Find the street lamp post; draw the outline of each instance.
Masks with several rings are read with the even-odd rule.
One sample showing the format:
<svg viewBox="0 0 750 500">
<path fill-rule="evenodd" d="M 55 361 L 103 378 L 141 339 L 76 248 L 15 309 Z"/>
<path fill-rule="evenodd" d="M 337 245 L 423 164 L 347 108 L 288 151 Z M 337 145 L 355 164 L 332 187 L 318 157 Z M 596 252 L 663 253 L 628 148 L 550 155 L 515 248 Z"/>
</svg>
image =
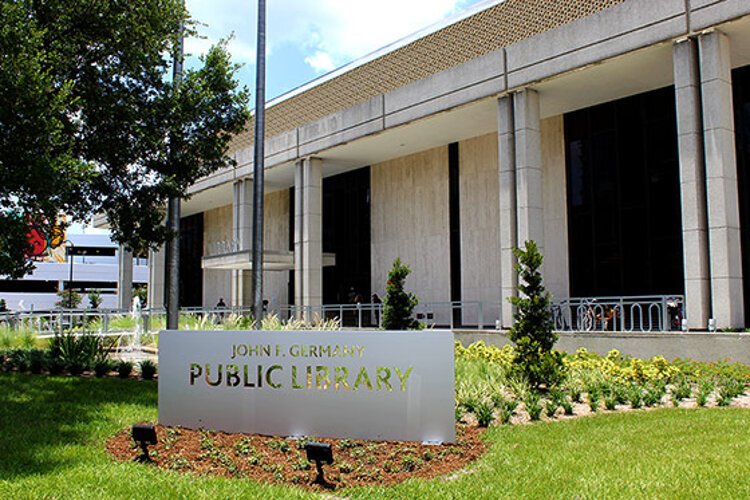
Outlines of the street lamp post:
<svg viewBox="0 0 750 500">
<path fill-rule="evenodd" d="M 264 220 L 264 154 L 265 100 L 265 67 L 266 45 L 266 0 L 258 0 L 256 87 L 255 122 L 254 137 L 254 175 L 253 180 L 254 186 L 253 211 L 252 260 L 252 279 L 251 288 L 253 299 L 253 314 L 256 327 L 258 329 L 263 315 L 263 242 Z"/>
</svg>

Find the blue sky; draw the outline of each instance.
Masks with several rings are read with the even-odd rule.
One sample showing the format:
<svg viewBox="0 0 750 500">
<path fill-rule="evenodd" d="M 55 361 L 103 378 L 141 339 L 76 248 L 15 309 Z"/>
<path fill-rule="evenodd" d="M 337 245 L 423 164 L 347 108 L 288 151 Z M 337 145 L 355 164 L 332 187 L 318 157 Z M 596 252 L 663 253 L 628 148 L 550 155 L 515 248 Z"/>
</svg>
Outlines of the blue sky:
<svg viewBox="0 0 750 500">
<path fill-rule="evenodd" d="M 267 0 L 267 97 L 271 99 L 397 40 L 456 14 L 485 0 Z M 240 73 L 240 81 L 252 90 L 254 86 L 257 2 L 249 0 L 186 0 L 188 8 L 195 20 L 205 24 L 199 29 L 205 38 L 186 40 L 186 51 L 194 56 L 187 64 L 194 64 L 196 56 L 205 52 L 210 45 L 233 34 L 234 38 L 229 45 L 234 61 L 244 65 Z"/>
</svg>

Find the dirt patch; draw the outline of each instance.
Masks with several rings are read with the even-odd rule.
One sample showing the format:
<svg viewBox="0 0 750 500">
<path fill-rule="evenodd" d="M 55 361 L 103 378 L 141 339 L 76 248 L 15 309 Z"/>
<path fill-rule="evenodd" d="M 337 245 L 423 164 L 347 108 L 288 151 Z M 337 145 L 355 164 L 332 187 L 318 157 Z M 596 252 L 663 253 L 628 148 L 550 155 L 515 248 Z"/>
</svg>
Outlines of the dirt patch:
<svg viewBox="0 0 750 500">
<path fill-rule="evenodd" d="M 154 466 L 164 469 L 196 474 L 238 478 L 248 478 L 263 482 L 298 485 L 307 488 L 321 490 L 322 486 L 311 484 L 316 476 L 315 465 L 306 460 L 304 444 L 313 438 L 288 439 L 263 436 L 202 431 L 156 426 L 158 444 L 150 448 Z M 324 467 L 327 489 L 332 490 L 355 486 L 382 485 L 396 484 L 411 478 L 427 479 L 450 474 L 463 468 L 483 454 L 486 448 L 481 436 L 484 429 L 467 425 L 457 425 L 457 442 L 449 445 L 427 445 L 411 442 L 382 442 L 340 439 L 314 439 L 332 445 L 335 464 Z M 131 461 L 141 453 L 130 438 L 130 429 L 125 429 L 107 441 L 107 451 L 119 461 Z"/>
</svg>

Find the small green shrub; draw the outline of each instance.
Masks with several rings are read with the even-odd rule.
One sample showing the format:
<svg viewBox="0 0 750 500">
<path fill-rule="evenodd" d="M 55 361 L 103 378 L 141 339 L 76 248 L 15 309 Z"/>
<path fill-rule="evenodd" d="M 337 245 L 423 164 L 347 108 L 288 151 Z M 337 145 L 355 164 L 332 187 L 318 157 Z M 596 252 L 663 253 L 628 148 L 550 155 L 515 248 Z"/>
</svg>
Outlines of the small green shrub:
<svg viewBox="0 0 750 500">
<path fill-rule="evenodd" d="M 579 405 L 582 401 L 582 391 L 581 387 L 575 384 L 568 389 L 571 400 L 575 403 L 579 403 Z"/>
<path fill-rule="evenodd" d="M 571 401 L 566 398 L 564 398 L 560 403 L 563 409 L 566 416 L 572 416 L 574 413 L 573 405 L 572 405 Z"/>
<path fill-rule="evenodd" d="M 142 360 L 139 365 L 140 369 L 142 380 L 153 380 L 153 379 L 157 372 L 157 365 L 153 361 L 149 360 Z"/>
<path fill-rule="evenodd" d="M 284 440 L 276 440 L 268 442 L 268 447 L 274 450 L 277 450 L 283 453 L 284 453 L 288 452 L 290 448 L 288 442 Z"/>
<path fill-rule="evenodd" d="M 405 472 L 412 472 L 423 463 L 422 460 L 412 455 L 406 455 L 402 458 L 401 465 L 401 469 Z"/>
<path fill-rule="evenodd" d="M 548 418 L 555 418 L 555 415 L 559 406 L 558 401 L 553 398 L 550 399 L 545 402 L 545 413 Z"/>
<path fill-rule="evenodd" d="M 604 403 L 606 410 L 611 411 L 612 411 L 616 410 L 617 402 L 617 398 L 612 394 L 608 394 L 608 395 L 604 397 Z"/>
<path fill-rule="evenodd" d="M 10 368 L 16 370 L 21 373 L 29 372 L 29 360 L 28 351 L 24 349 L 14 349 L 9 352 L 8 357 Z"/>
<path fill-rule="evenodd" d="M 46 369 L 50 375 L 59 375 L 64 371 L 65 367 L 65 362 L 57 356 L 56 356 L 50 351 L 45 352 L 45 365 Z"/>
<path fill-rule="evenodd" d="M 642 407 L 643 403 L 643 390 L 641 386 L 634 383 L 629 387 L 628 392 L 628 400 L 630 404 L 633 409 L 638 409 Z"/>
<path fill-rule="evenodd" d="M 601 396 L 601 389 L 598 387 L 592 386 L 587 389 L 587 402 L 592 412 L 598 412 Z"/>
<path fill-rule="evenodd" d="M 29 371 L 33 374 L 41 374 L 46 364 L 46 360 L 45 351 L 40 349 L 32 349 L 27 352 L 27 358 L 29 367 Z"/>
<path fill-rule="evenodd" d="M 96 378 L 102 378 L 112 370 L 113 366 L 112 361 L 104 359 L 106 360 L 100 360 L 95 363 L 93 367 Z"/>
<path fill-rule="evenodd" d="M 399 257 L 394 260 L 392 268 L 388 274 L 388 279 L 386 285 L 386 295 L 383 302 L 382 321 L 383 328 L 386 330 L 397 330 L 420 329 L 420 324 L 412 316 L 413 310 L 418 303 L 418 299 L 413 293 L 409 293 L 404 290 L 405 280 L 411 272 L 410 268 L 402 263 Z"/>
<path fill-rule="evenodd" d="M 514 343 L 515 355 L 513 362 L 513 371 L 524 377 L 534 390 L 542 386 L 549 388 L 559 386 L 566 376 L 566 368 L 563 362 L 563 354 L 552 349 L 558 338 L 553 329 L 551 310 L 551 296 L 545 289 L 540 269 L 544 260 L 535 241 L 525 241 L 525 249 L 515 249 L 514 253 L 518 261 L 516 267 L 519 277 L 519 295 L 509 299 L 516 309 L 513 326 L 509 332 L 509 338 Z"/>
<path fill-rule="evenodd" d="M 542 411 L 542 406 L 540 402 L 540 397 L 538 392 L 534 391 L 530 391 L 524 400 L 524 404 L 531 420 L 536 421 L 540 419 Z"/>
<path fill-rule="evenodd" d="M 705 407 L 711 394 L 712 394 L 715 388 L 715 383 L 710 379 L 705 379 L 700 382 L 698 389 L 698 392 L 696 397 L 696 401 L 697 405 L 701 407 Z"/>
<path fill-rule="evenodd" d="M 133 369 L 133 363 L 128 361 L 123 361 L 118 362 L 116 367 L 118 374 L 118 378 L 125 379 L 129 378 L 132 373 Z"/>
<path fill-rule="evenodd" d="M 519 403 L 515 400 L 510 399 L 508 400 L 504 400 L 502 404 L 499 408 L 500 413 L 499 414 L 501 424 L 509 424 L 512 418 L 515 414 Z"/>
<path fill-rule="evenodd" d="M 482 401 L 475 409 L 475 414 L 477 418 L 478 423 L 480 427 L 487 427 L 491 424 L 494 419 L 494 405 L 486 401 Z"/>
<path fill-rule="evenodd" d="M 675 407 L 679 406 L 682 400 L 691 396 L 692 392 L 692 388 L 690 383 L 687 377 L 681 377 L 672 388 L 671 392 L 671 396 L 672 402 Z"/>
</svg>

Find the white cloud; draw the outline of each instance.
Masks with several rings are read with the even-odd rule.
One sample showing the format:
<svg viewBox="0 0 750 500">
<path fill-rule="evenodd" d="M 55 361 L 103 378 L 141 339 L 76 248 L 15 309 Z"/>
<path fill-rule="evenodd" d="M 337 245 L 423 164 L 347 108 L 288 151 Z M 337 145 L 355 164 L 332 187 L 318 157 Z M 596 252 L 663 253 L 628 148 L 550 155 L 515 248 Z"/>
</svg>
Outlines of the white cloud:
<svg viewBox="0 0 750 500">
<path fill-rule="evenodd" d="M 331 57 L 328 53 L 318 51 L 314 55 L 306 57 L 304 61 L 316 71 L 319 72 L 328 72 L 334 70 L 336 66 Z"/>
<path fill-rule="evenodd" d="M 360 0 L 270 0 L 268 4 L 268 51 L 273 54 L 274 47 L 285 44 L 294 44 L 306 54 L 305 62 L 316 71 L 323 73 L 356 59 L 443 19 L 474 0 L 381 0 L 377 2 Z M 236 38 L 229 46 L 236 61 L 250 63 L 254 60 L 256 10 L 253 3 L 246 0 L 188 0 L 187 4 L 194 18 L 208 24 L 201 31 L 214 41 L 233 32 Z M 196 55 L 204 52 L 210 44 L 201 40 L 187 44 Z"/>
<path fill-rule="evenodd" d="M 344 0 L 321 0 L 306 2 L 295 0 L 276 0 L 269 5 L 269 40 L 286 40 L 298 44 L 315 56 L 305 59 L 315 70 L 327 71 L 380 48 L 443 19 L 454 12 L 464 4 L 465 0 L 381 0 L 377 2 Z M 332 65 L 316 66 L 326 54 Z M 282 24 L 273 22 L 273 16 L 285 18 Z"/>
</svg>

